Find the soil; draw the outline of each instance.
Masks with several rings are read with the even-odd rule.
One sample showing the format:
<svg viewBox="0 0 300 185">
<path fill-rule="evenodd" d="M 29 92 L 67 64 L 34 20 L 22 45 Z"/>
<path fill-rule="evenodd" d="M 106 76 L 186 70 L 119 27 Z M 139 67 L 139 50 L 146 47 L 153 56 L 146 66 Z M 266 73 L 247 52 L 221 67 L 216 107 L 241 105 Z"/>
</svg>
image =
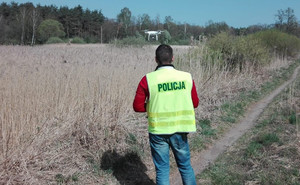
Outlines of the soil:
<svg viewBox="0 0 300 185">
<path fill-rule="evenodd" d="M 192 160 L 191 158 L 192 165 L 194 169 L 195 174 L 199 174 L 215 161 L 219 155 L 223 153 L 227 148 L 235 143 L 235 141 L 245 133 L 256 124 L 256 120 L 257 120 L 259 116 L 272 100 L 282 91 L 290 84 L 295 80 L 299 72 L 300 66 L 295 69 L 291 78 L 279 87 L 258 102 L 250 106 L 244 117 L 236 124 L 223 136 L 209 147 L 199 153 L 192 154 Z M 178 171 L 171 174 L 170 180 L 172 185 L 178 185 L 182 184 L 181 177 Z"/>
</svg>

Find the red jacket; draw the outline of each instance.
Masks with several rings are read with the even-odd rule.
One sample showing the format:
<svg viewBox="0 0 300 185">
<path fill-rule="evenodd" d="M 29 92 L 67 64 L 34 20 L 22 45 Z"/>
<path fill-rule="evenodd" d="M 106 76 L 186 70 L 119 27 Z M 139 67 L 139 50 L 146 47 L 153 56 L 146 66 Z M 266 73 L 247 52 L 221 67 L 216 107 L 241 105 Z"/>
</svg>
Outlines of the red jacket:
<svg viewBox="0 0 300 185">
<path fill-rule="evenodd" d="M 146 112 L 146 104 L 145 102 L 148 97 L 149 97 L 149 93 L 147 81 L 146 76 L 144 76 L 141 80 L 137 88 L 136 93 L 133 104 L 133 108 L 135 112 Z M 191 93 L 191 97 L 193 102 L 194 108 L 198 107 L 199 101 L 199 99 L 197 93 L 196 87 L 194 82 L 193 80 L 193 84 Z"/>
</svg>

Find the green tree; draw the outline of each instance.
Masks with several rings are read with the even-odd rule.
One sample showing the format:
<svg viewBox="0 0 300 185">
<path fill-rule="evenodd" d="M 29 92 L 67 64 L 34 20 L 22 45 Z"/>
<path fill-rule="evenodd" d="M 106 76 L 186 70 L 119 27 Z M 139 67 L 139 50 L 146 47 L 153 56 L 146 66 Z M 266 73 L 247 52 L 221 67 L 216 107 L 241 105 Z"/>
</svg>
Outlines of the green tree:
<svg viewBox="0 0 300 185">
<path fill-rule="evenodd" d="M 175 24 L 172 17 L 170 16 L 166 16 L 165 19 L 165 25 L 168 31 L 169 30 L 171 29 L 171 26 Z"/>
<path fill-rule="evenodd" d="M 71 17 L 70 18 L 71 23 L 70 21 L 70 31 L 73 31 L 72 36 L 75 36 L 82 37 L 82 31 L 83 31 L 82 29 L 83 25 L 82 27 L 83 10 L 81 6 L 79 4 L 76 8 L 75 6 L 73 9 L 70 10 Z"/>
<path fill-rule="evenodd" d="M 101 11 L 97 11 L 95 10 L 91 12 L 91 27 L 90 32 L 94 35 L 100 35 L 101 33 L 100 34 L 101 26 L 102 26 L 104 21 L 104 17 Z"/>
<path fill-rule="evenodd" d="M 290 8 L 288 8 L 285 10 L 280 9 L 276 15 L 277 19 L 276 23 L 276 27 L 280 30 L 288 33 L 295 34 L 295 33 L 297 30 L 298 26 L 297 19 L 294 13 L 294 10 Z"/>
<path fill-rule="evenodd" d="M 141 17 L 141 28 L 146 30 L 149 29 L 150 29 L 151 25 L 151 19 L 149 15 L 147 14 L 143 14 Z"/>
<path fill-rule="evenodd" d="M 173 39 L 178 38 L 180 37 L 180 33 L 181 31 L 178 27 L 178 26 L 175 22 L 171 16 L 166 16 L 164 22 L 164 29 L 169 30 L 167 31 L 171 34 L 169 35 L 172 35 Z"/>
<path fill-rule="evenodd" d="M 34 6 L 31 8 L 30 17 L 31 26 L 32 30 L 31 45 L 34 45 L 36 37 L 36 31 L 39 20 L 39 12 Z"/>
<path fill-rule="evenodd" d="M 208 36 L 211 36 L 216 35 L 222 32 L 228 32 L 230 29 L 228 25 L 224 22 L 214 23 L 213 21 L 209 21 L 206 27 L 205 28 L 204 34 Z"/>
<path fill-rule="evenodd" d="M 19 21 L 21 26 L 21 42 L 22 46 L 24 44 L 25 30 L 26 20 L 28 12 L 27 8 L 25 7 L 27 6 L 22 5 L 20 8 L 20 14 L 18 18 Z"/>
<path fill-rule="evenodd" d="M 45 20 L 39 25 L 38 30 L 40 40 L 43 42 L 47 41 L 50 37 L 60 37 L 60 38 L 65 36 L 65 32 L 63 31 L 64 29 L 62 24 L 55 20 L 50 19 L 46 19 L 48 20 Z"/>
<path fill-rule="evenodd" d="M 59 22 L 61 22 L 62 23 L 65 30 L 64 30 L 66 34 L 66 37 L 69 38 L 70 38 L 71 22 L 71 10 L 66 6 L 62 6 L 64 7 L 60 7 L 59 12 L 58 18 Z"/>
<path fill-rule="evenodd" d="M 128 28 L 131 23 L 131 11 L 126 7 L 122 9 L 120 13 L 120 14 L 117 15 L 117 20 L 120 25 L 122 25 L 122 28 L 124 25 L 124 29 L 126 36 L 128 32 L 127 31 Z"/>
</svg>

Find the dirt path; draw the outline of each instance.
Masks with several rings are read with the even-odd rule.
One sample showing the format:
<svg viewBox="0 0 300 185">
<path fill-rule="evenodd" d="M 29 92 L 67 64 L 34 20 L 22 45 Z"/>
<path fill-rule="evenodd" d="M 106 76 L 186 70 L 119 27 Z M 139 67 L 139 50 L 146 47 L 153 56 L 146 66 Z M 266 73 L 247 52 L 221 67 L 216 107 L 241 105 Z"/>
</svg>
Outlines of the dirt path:
<svg viewBox="0 0 300 185">
<path fill-rule="evenodd" d="M 258 117 L 272 100 L 286 87 L 296 79 L 300 66 L 298 66 L 295 70 L 291 78 L 283 84 L 268 95 L 255 104 L 251 106 L 247 112 L 242 120 L 231 128 L 223 137 L 218 140 L 211 146 L 207 149 L 197 154 L 197 156 L 193 156 L 191 160 L 193 168 L 194 168 L 195 174 L 199 174 L 212 163 L 216 160 L 218 156 L 222 153 L 230 146 L 234 144 L 234 142 L 256 124 L 256 121 Z M 176 173 L 172 174 L 170 179 L 172 185 L 178 185 L 182 184 L 181 177 L 177 170 Z"/>
</svg>

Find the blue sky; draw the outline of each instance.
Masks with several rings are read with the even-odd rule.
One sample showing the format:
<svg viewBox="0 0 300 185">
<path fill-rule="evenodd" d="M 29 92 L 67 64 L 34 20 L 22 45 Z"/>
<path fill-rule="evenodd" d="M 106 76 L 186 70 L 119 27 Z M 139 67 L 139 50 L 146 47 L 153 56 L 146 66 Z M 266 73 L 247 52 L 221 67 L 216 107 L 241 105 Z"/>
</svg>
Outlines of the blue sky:
<svg viewBox="0 0 300 185">
<path fill-rule="evenodd" d="M 59 7 L 65 5 L 71 8 L 80 4 L 84 9 L 87 8 L 91 10 L 101 10 L 105 17 L 111 18 L 115 18 L 122 8 L 128 7 L 132 13 L 133 16 L 137 16 L 146 13 L 154 20 L 158 15 L 163 23 L 165 16 L 171 16 L 176 22 L 185 23 L 196 25 L 205 26 L 210 20 L 214 22 L 225 22 L 230 26 L 237 27 L 245 27 L 257 24 L 271 24 L 275 23 L 277 11 L 281 9 L 285 10 L 289 7 L 293 9 L 298 21 L 300 20 L 300 0 L 184 0 L 147 0 L 149 1 L 141 0 L 64 0 L 66 1 L 58 0 L 15 0 L 15 2 L 20 3 L 31 2 L 34 4 L 49 5 L 53 4 Z M 5 1 L 0 1 L 10 3 L 11 1 Z"/>
</svg>

